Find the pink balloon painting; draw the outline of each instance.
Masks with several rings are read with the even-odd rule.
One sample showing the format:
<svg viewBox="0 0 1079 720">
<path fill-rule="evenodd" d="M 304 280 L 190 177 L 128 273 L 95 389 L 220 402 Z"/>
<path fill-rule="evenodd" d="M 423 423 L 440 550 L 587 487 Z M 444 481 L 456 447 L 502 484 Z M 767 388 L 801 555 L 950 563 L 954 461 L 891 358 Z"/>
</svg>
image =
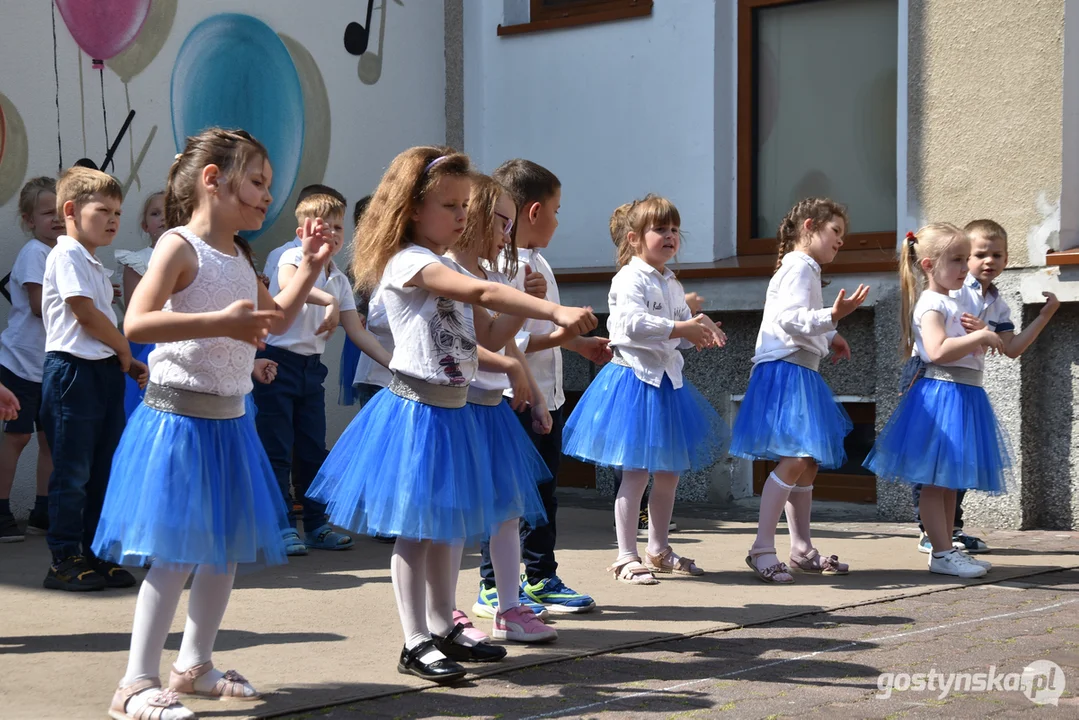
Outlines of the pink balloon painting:
<svg viewBox="0 0 1079 720">
<path fill-rule="evenodd" d="M 54 0 L 65 23 L 78 46 L 91 57 L 95 69 L 103 68 L 103 61 L 114 57 L 134 42 L 149 14 L 151 0 Z"/>
</svg>

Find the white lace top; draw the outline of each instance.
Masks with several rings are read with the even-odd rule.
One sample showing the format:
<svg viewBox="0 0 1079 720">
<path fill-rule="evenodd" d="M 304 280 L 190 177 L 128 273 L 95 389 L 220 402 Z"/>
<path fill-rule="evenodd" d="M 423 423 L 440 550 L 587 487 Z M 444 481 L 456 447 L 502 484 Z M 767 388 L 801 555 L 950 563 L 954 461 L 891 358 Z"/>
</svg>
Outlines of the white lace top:
<svg viewBox="0 0 1079 720">
<path fill-rule="evenodd" d="M 116 250 L 114 254 L 116 261 L 121 265 L 132 268 L 135 272 L 141 276 L 145 275 L 147 271 L 149 262 L 153 252 L 153 248 L 149 247 L 145 247 L 139 250 Z"/>
<path fill-rule="evenodd" d="M 221 396 L 241 396 L 251 392 L 255 347 L 244 342 L 222 337 L 159 343 L 149 357 L 151 383 Z M 198 257 L 198 273 L 189 286 L 172 295 L 165 303 L 163 311 L 197 313 L 222 310 L 237 300 L 249 300 L 257 305 L 257 277 L 250 263 L 237 246 L 235 255 L 227 255 L 214 249 L 183 226 L 166 232 L 180 235 L 192 246 Z"/>
</svg>

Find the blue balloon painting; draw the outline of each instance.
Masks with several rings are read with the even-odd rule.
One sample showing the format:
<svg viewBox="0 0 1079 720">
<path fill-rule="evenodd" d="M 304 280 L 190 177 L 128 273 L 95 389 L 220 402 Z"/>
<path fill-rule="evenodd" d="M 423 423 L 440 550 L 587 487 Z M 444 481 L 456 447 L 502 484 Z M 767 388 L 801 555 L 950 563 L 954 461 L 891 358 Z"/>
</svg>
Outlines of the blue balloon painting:
<svg viewBox="0 0 1079 720">
<path fill-rule="evenodd" d="M 194 27 L 180 48 L 171 77 L 171 108 L 174 137 L 178 152 L 183 149 L 187 137 L 213 126 L 247 130 L 267 148 L 273 170 L 271 189 L 273 200 L 262 228 L 243 235 L 252 241 L 272 225 L 283 208 L 296 180 L 303 153 L 304 123 L 304 101 L 298 73 L 286 46 L 274 31 L 262 21 L 243 14 L 220 14 L 208 18 Z"/>
</svg>

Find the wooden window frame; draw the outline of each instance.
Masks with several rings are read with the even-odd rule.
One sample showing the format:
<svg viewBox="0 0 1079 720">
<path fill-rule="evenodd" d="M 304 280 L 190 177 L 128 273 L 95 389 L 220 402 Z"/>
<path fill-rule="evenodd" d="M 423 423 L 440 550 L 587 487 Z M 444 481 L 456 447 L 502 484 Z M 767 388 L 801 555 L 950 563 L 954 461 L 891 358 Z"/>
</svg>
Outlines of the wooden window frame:
<svg viewBox="0 0 1079 720">
<path fill-rule="evenodd" d="M 763 8 L 810 2 L 815 0 L 738 0 L 737 33 L 737 157 L 736 246 L 738 256 L 776 255 L 777 243 L 776 237 L 753 237 L 751 231 L 753 221 L 754 165 L 754 151 L 756 127 L 756 110 L 755 93 L 756 85 L 754 12 Z M 852 252 L 873 253 L 886 252 L 894 256 L 897 246 L 898 231 L 853 233 L 846 236 L 844 246 L 840 251 L 840 257 Z M 890 261 L 884 262 L 878 270 L 895 269 L 894 257 Z"/>
<path fill-rule="evenodd" d="M 561 8 L 553 8 L 544 6 L 543 0 L 529 0 L 529 22 L 512 25 L 499 25 L 496 32 L 500 36 L 530 33 L 635 18 L 646 17 L 652 14 L 653 0 L 582 0 L 574 5 Z"/>
</svg>

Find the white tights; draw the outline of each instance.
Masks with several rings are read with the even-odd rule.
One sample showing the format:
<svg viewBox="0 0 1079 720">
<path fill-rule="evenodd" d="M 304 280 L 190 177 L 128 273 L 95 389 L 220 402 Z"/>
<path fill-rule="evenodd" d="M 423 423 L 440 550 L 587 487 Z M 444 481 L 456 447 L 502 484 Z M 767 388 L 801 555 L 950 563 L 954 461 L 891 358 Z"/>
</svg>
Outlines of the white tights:
<svg viewBox="0 0 1079 720">
<path fill-rule="evenodd" d="M 411 649 L 429 640 L 432 633 L 445 636 L 454 628 L 452 614 L 455 602 L 455 582 L 460 569 L 460 545 L 442 544 L 398 538 L 395 543 L 391 563 L 391 576 L 407 649 Z M 445 656 L 433 649 L 420 658 L 425 663 L 433 662 Z"/>
<path fill-rule="evenodd" d="M 618 560 L 638 556 L 637 539 L 638 520 L 640 504 L 649 479 L 649 472 L 645 470 L 623 470 L 622 480 L 615 502 L 615 517 L 619 554 Z M 674 500 L 679 478 L 678 473 L 656 472 L 653 476 L 653 484 L 648 507 L 649 516 L 648 551 L 654 555 L 661 553 L 669 545 L 669 525 L 673 511 Z"/>
</svg>

